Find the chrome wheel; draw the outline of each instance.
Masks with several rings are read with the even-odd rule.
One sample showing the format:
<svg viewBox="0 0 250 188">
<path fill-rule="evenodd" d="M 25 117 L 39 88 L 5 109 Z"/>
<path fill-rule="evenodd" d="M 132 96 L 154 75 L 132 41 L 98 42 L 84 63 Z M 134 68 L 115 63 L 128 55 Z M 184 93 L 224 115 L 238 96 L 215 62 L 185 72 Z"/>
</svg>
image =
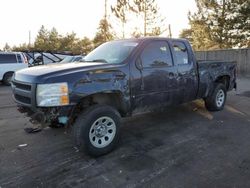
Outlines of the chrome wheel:
<svg viewBox="0 0 250 188">
<path fill-rule="evenodd" d="M 223 90 L 221 89 L 220 89 L 217 94 L 216 97 L 216 103 L 217 107 L 221 107 L 224 103 L 225 98 L 225 94 Z"/>
<path fill-rule="evenodd" d="M 116 132 L 116 125 L 114 121 L 110 117 L 104 116 L 99 118 L 91 125 L 91 127 L 89 133 L 89 138 L 92 145 L 97 148 L 101 148 L 105 147 L 110 144 L 113 140 L 115 136 Z"/>
</svg>

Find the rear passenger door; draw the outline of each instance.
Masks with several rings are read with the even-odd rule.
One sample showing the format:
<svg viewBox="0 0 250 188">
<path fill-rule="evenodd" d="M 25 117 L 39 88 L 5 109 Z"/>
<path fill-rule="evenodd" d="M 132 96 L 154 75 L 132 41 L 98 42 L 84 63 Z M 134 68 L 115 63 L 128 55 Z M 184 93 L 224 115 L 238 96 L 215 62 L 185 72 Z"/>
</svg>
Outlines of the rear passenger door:
<svg viewBox="0 0 250 188">
<path fill-rule="evenodd" d="M 172 57 L 168 42 L 163 40 L 157 40 L 155 41 L 151 41 L 144 46 L 136 60 L 135 64 L 140 64 L 141 68 L 138 69 L 138 65 L 132 73 L 134 78 L 131 85 L 132 96 L 133 100 L 132 102 L 135 108 L 148 108 L 161 106 L 168 105 L 175 103 L 178 93 L 177 80 L 176 82 L 177 70 L 175 66 L 174 66 Z"/>
<path fill-rule="evenodd" d="M 177 65 L 178 75 L 178 87 L 180 90 L 180 101 L 178 102 L 182 103 L 194 100 L 196 97 L 198 89 L 198 77 L 197 72 L 196 65 L 193 59 L 193 53 L 190 45 L 188 45 L 183 41 L 176 40 L 172 41 L 172 48 L 175 64 Z"/>
</svg>

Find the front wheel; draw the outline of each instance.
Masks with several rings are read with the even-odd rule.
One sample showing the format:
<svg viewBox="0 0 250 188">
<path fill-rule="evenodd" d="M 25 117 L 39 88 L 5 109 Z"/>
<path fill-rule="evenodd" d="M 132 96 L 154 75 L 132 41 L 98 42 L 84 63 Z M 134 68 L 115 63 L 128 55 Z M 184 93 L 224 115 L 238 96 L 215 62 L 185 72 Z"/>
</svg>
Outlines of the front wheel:
<svg viewBox="0 0 250 188">
<path fill-rule="evenodd" d="M 79 115 L 73 127 L 74 138 L 75 142 L 79 149 L 84 150 L 89 154 L 93 156 L 98 156 L 103 155 L 113 150 L 118 144 L 119 139 L 120 135 L 120 114 L 113 107 L 105 105 L 95 105 L 90 107 L 86 111 Z"/>
<path fill-rule="evenodd" d="M 224 107 L 227 95 L 225 85 L 220 83 L 217 83 L 215 86 L 213 91 L 210 96 L 208 96 L 205 100 L 205 105 L 207 109 L 207 110 L 212 111 L 219 111 L 223 109 Z"/>
</svg>

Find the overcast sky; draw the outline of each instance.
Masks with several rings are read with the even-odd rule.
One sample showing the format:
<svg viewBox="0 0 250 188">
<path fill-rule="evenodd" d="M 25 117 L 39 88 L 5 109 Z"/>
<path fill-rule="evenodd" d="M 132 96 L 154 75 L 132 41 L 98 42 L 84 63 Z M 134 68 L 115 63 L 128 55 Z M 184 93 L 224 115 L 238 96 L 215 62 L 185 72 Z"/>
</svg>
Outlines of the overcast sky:
<svg viewBox="0 0 250 188">
<path fill-rule="evenodd" d="M 0 31 L 0 49 L 4 46 L 6 42 L 11 45 L 18 45 L 22 43 L 28 43 L 29 35 L 29 31 L 31 31 L 31 42 L 34 42 L 35 37 L 42 24 L 48 29 L 55 27 L 61 35 L 74 31 L 78 37 L 82 37 L 86 36 L 90 38 L 93 38 L 98 26 L 99 20 L 104 16 L 104 0 L 29 0 L 4 0 L 1 2 L 0 13 L 1 22 Z M 195 11 L 195 0 L 156 0 L 160 8 L 160 13 L 166 17 L 166 25 L 171 24 L 173 36 L 177 38 L 181 29 L 188 27 L 188 22 L 187 15 L 188 11 Z M 127 33 L 131 33 L 133 28 L 126 28 Z M 109 4 L 113 4 L 116 0 L 108 0 Z M 115 23 L 115 30 L 119 29 L 118 23 Z M 128 22 L 132 23 L 133 19 Z"/>
</svg>

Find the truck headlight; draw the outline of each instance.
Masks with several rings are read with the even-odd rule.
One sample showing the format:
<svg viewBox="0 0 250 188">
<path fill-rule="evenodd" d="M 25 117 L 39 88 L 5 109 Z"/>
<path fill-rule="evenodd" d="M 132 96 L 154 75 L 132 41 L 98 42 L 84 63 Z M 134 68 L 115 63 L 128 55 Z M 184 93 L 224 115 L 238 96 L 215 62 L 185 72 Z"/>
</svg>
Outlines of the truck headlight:
<svg viewBox="0 0 250 188">
<path fill-rule="evenodd" d="M 37 106 L 44 107 L 61 106 L 70 104 L 69 103 L 68 88 L 68 84 L 66 83 L 54 83 L 50 84 L 39 84 L 37 85 L 36 96 Z"/>
</svg>

